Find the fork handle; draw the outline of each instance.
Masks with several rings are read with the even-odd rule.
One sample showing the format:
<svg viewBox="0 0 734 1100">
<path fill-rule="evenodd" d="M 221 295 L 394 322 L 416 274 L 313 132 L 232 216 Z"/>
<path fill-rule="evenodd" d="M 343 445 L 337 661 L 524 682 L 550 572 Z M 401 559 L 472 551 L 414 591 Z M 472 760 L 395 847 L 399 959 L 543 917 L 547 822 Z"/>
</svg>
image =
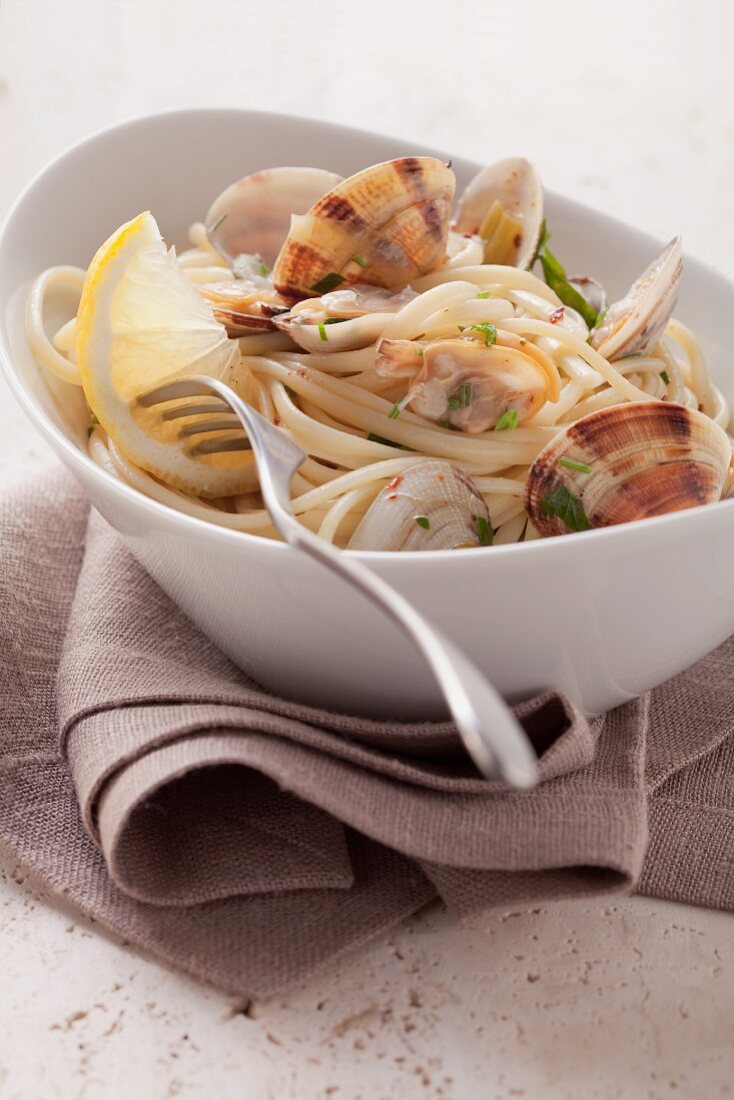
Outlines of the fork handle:
<svg viewBox="0 0 734 1100">
<path fill-rule="evenodd" d="M 361 561 L 343 553 L 299 523 L 278 501 L 267 500 L 272 518 L 288 543 L 299 549 L 348 581 L 379 606 L 416 644 L 433 672 L 466 748 L 481 773 L 488 778 L 500 777 L 513 787 L 526 788 L 534 786 L 538 778 L 536 758 L 525 732 L 512 711 L 489 681 L 458 647 L 437 628 L 426 620 L 409 601 Z"/>
</svg>

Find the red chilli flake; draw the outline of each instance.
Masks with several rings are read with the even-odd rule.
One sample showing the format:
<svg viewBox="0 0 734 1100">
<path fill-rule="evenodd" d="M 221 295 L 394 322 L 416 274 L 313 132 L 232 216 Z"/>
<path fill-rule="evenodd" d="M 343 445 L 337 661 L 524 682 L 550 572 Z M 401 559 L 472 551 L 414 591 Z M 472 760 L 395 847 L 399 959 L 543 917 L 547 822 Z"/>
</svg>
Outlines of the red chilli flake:
<svg viewBox="0 0 734 1100">
<path fill-rule="evenodd" d="M 388 491 L 396 490 L 403 480 L 404 479 L 403 475 L 397 475 L 386 487 Z"/>
<path fill-rule="evenodd" d="M 565 313 L 565 307 L 561 306 L 550 313 L 549 320 L 551 324 L 556 324 L 562 321 L 564 317 Z"/>
<path fill-rule="evenodd" d="M 392 493 L 388 495 L 386 499 L 392 501 L 396 500 L 398 495 L 397 493 Z"/>
<path fill-rule="evenodd" d="M 281 417 L 276 415 L 273 420 L 273 422 L 275 426 L 279 426 L 281 423 Z"/>
</svg>

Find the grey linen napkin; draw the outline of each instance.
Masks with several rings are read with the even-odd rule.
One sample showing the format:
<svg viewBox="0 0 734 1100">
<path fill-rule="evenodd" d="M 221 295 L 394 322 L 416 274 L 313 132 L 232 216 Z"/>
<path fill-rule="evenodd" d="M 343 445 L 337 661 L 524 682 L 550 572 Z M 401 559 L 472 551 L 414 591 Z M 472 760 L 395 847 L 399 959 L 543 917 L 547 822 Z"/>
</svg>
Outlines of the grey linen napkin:
<svg viewBox="0 0 734 1100">
<path fill-rule="evenodd" d="M 475 775 L 450 724 L 390 724 L 324 712 L 268 695 L 223 656 L 161 592 L 62 472 L 51 472 L 0 499 L 0 644 L 0 844 L 59 894 L 133 943 L 231 991 L 264 997 L 293 984 L 334 956 L 376 935 L 438 896 L 455 911 L 632 889 L 733 909 L 734 759 L 734 646 L 726 646 L 659 691 L 588 723 L 562 696 L 544 695 L 517 708 L 539 755 L 543 783 L 533 792 L 509 793 Z"/>
</svg>

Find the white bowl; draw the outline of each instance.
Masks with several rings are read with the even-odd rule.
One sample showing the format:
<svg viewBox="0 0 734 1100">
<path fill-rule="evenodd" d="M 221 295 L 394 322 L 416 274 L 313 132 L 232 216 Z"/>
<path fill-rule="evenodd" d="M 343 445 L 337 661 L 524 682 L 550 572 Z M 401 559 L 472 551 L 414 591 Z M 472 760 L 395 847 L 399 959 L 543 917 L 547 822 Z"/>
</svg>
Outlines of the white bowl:
<svg viewBox="0 0 734 1100">
<path fill-rule="evenodd" d="M 168 242 L 182 244 L 184 231 L 228 182 L 259 168 L 280 164 L 313 164 L 346 174 L 384 158 L 435 151 L 388 138 L 299 118 L 236 110 L 188 110 L 144 117 L 99 133 L 64 153 L 35 178 L 12 209 L 0 236 L 0 356 L 12 389 L 35 425 L 140 562 L 201 629 L 261 684 L 290 697 L 346 711 L 414 719 L 443 714 L 440 698 L 418 655 L 394 626 L 341 581 L 285 545 L 205 524 L 147 499 L 100 470 L 85 454 L 86 434 L 61 412 L 34 365 L 20 325 L 18 288 L 45 267 L 66 262 L 86 266 L 97 246 L 120 224 L 144 209 L 152 209 Z M 734 631 L 734 504 L 724 503 L 623 526 L 526 544 L 459 552 L 361 555 L 472 656 L 507 697 L 516 699 L 548 687 L 564 690 L 588 712 L 608 709 L 651 688 L 700 658 Z M 593 272 L 620 294 L 660 247 L 660 242 L 592 210 L 550 194 L 546 205 L 555 248 L 572 270 Z M 724 322 L 734 314 L 734 288 L 723 277 L 698 262 L 687 259 L 678 313 L 701 337 L 717 382 L 734 402 L 731 350 L 724 347 Z M 459 186 L 480 166 L 454 159 Z"/>
</svg>

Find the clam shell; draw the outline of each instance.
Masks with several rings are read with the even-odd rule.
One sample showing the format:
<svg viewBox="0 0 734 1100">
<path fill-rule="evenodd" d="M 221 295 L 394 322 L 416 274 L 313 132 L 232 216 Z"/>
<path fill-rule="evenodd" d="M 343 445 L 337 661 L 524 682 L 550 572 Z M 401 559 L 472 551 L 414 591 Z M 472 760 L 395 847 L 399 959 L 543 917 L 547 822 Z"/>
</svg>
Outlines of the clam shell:
<svg viewBox="0 0 734 1100">
<path fill-rule="evenodd" d="M 198 288 L 203 297 L 211 303 L 215 317 L 227 330 L 228 334 L 231 338 L 274 329 L 273 318 L 279 314 L 287 312 L 288 308 L 271 285 L 264 280 L 258 280 L 258 285 L 242 280 L 231 280 L 202 285 Z"/>
<path fill-rule="evenodd" d="M 682 269 L 681 238 L 676 236 L 633 284 L 624 297 L 610 306 L 602 323 L 592 333 L 591 344 L 610 361 L 634 354 L 643 353 L 654 346 L 664 331 L 676 305 Z"/>
<path fill-rule="evenodd" d="M 732 453 L 731 441 L 722 428 L 701 412 L 668 402 L 642 402 L 613 406 L 585 417 L 560 432 L 537 456 L 527 477 L 525 509 L 541 535 L 567 534 L 569 527 L 558 515 L 549 514 L 548 498 L 564 489 L 580 501 L 589 527 L 602 527 L 686 509 L 720 500 L 725 483 Z M 559 459 L 590 467 L 588 472 L 561 465 Z"/>
<path fill-rule="evenodd" d="M 485 501 L 471 480 L 462 470 L 443 460 L 426 460 L 408 468 L 379 493 L 357 527 L 349 543 L 349 549 L 384 551 L 414 551 L 455 549 L 479 545 L 477 521 L 480 516 L 489 526 L 490 518 Z M 428 521 L 428 528 L 417 522 L 418 517 Z"/>
<path fill-rule="evenodd" d="M 437 267 L 444 259 L 455 184 L 453 172 L 442 162 L 430 157 L 408 157 L 375 165 L 345 180 L 315 202 L 306 216 L 292 218 L 290 231 L 274 265 L 273 280 L 278 290 L 288 298 L 297 299 L 313 293 L 328 276 L 333 283 L 331 289 L 343 283 L 366 283 L 398 291 L 414 278 Z"/>
<path fill-rule="evenodd" d="M 496 239 L 494 251 L 489 243 L 485 247 L 484 263 L 498 263 L 525 268 L 534 256 L 540 235 L 543 217 L 543 190 L 538 172 L 530 162 L 522 158 L 506 158 L 480 171 L 468 185 L 459 202 L 454 228 L 461 233 L 479 234 L 494 204 L 498 203 L 506 217 L 517 223 L 509 237 L 501 243 Z"/>
<path fill-rule="evenodd" d="M 317 199 L 341 181 L 342 177 L 321 169 L 302 167 L 277 167 L 258 172 L 243 178 L 226 188 L 212 204 L 206 217 L 207 234 L 210 241 L 224 259 L 233 264 L 237 256 L 243 254 L 259 254 L 268 266 L 272 265 L 288 233 L 291 215 L 305 213 Z"/>
</svg>

